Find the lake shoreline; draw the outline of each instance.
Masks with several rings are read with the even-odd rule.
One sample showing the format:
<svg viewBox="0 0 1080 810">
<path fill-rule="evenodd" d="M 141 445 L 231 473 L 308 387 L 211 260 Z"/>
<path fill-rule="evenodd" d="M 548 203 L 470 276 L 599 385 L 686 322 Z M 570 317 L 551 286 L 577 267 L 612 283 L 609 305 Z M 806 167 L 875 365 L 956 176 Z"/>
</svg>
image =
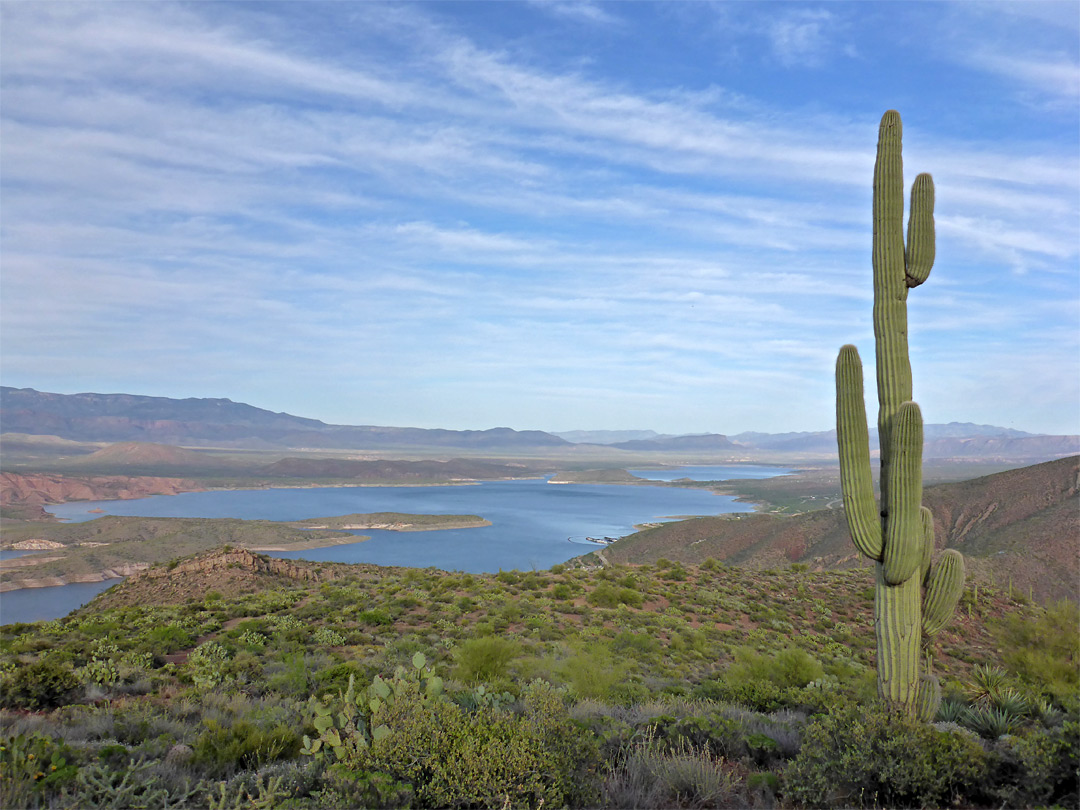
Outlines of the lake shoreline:
<svg viewBox="0 0 1080 810">
<path fill-rule="evenodd" d="M 280 525 L 305 530 L 319 531 L 332 533 L 301 542 L 236 545 L 254 553 L 284 553 L 316 550 L 361 543 L 372 539 L 369 535 L 349 534 L 353 531 L 376 530 L 405 533 L 490 527 L 492 522 L 477 516 L 442 516 L 370 513 L 381 520 L 362 520 L 369 515 L 346 515 L 300 521 L 271 521 Z M 9 593 L 26 589 L 35 589 L 105 581 L 111 579 L 122 579 L 166 561 L 158 560 L 151 562 L 134 562 L 111 566 L 99 570 L 76 574 L 15 578 L 0 582 L 0 593 Z M 18 569 L 62 561 L 64 556 L 30 554 L 26 556 L 0 561 L 0 572 L 10 575 Z M 52 541 L 34 540 L 11 543 L 11 549 L 32 543 L 37 551 L 52 551 L 67 550 L 84 544 L 69 547 Z M 111 545 L 94 543 L 95 547 Z M 386 517 L 399 518 L 387 522 Z M 163 518 L 146 518 L 146 520 L 160 520 Z"/>
</svg>

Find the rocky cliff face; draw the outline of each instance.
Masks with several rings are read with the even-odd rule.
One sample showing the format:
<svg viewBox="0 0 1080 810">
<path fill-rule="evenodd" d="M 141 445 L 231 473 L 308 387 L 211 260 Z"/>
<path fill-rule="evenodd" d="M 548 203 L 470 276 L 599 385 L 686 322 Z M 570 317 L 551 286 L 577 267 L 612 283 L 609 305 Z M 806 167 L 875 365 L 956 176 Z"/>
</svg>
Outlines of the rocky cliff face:
<svg viewBox="0 0 1080 810">
<path fill-rule="evenodd" d="M 203 600 L 210 591 L 231 595 L 299 586 L 306 582 L 317 583 L 340 575 L 341 564 L 318 564 L 273 558 L 236 548 L 222 548 L 194 558 L 190 558 L 171 566 L 158 565 L 131 576 L 121 584 L 99 596 L 81 610 L 88 611 L 125 607 L 130 605 L 179 604 L 191 599 Z M 369 566 L 351 566 L 351 568 L 374 568 Z"/>
<path fill-rule="evenodd" d="M 190 480 L 176 478 L 116 476 L 71 477 L 56 475 L 26 475 L 4 472 L 0 474 L 0 506 L 18 506 L 39 508 L 46 504 L 53 504 L 81 500 L 108 500 L 141 498 L 151 495 L 173 495 L 181 492 L 200 491 L 202 487 Z"/>
<path fill-rule="evenodd" d="M 245 549 L 223 549 L 200 557 L 183 561 L 172 568 L 160 566 L 146 570 L 140 576 L 150 579 L 157 579 L 183 577 L 187 575 L 204 575 L 231 569 L 237 569 L 256 574 L 267 574 L 294 580 L 319 582 L 318 573 L 312 568 L 284 559 L 273 558 L 251 552 Z"/>
</svg>

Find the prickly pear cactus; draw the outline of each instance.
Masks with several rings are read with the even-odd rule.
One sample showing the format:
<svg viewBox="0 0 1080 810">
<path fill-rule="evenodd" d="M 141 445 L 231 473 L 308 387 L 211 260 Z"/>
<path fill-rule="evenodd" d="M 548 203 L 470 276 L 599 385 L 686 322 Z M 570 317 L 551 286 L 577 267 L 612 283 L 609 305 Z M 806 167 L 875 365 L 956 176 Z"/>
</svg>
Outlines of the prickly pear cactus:
<svg viewBox="0 0 1080 810">
<path fill-rule="evenodd" d="M 383 707 L 394 703 L 399 696 L 410 690 L 419 689 L 425 702 L 445 699 L 442 679 L 426 667 L 426 657 L 420 652 L 413 655 L 411 669 L 399 666 L 391 679 L 376 676 L 365 692 L 357 689 L 354 676 L 350 675 L 347 689 L 336 704 L 328 694 L 321 700 L 313 696 L 309 699 L 308 712 L 317 737 L 303 736 L 302 754 L 320 758 L 332 751 L 337 761 L 355 764 L 369 747 L 388 736 L 392 731 L 384 724 L 377 724 L 377 716 Z"/>
<path fill-rule="evenodd" d="M 873 203 L 873 315 L 879 407 L 880 475 L 881 504 L 876 503 L 873 492 L 861 362 L 855 346 L 842 346 L 837 362 L 837 433 L 844 507 L 855 547 L 876 562 L 875 615 L 879 695 L 922 719 L 933 719 L 940 701 L 940 688 L 931 672 L 919 673 L 923 642 L 939 631 L 951 618 L 964 584 L 963 557 L 951 549 L 933 566 L 934 532 L 931 512 L 922 505 L 922 470 L 923 422 L 919 407 L 912 399 L 912 378 L 908 351 L 906 302 L 909 289 L 925 282 L 935 260 L 934 185 L 930 174 L 920 174 L 913 183 L 906 239 L 903 225 L 904 199 L 901 147 L 902 128 L 899 113 L 890 110 L 882 117 L 874 172 Z"/>
</svg>

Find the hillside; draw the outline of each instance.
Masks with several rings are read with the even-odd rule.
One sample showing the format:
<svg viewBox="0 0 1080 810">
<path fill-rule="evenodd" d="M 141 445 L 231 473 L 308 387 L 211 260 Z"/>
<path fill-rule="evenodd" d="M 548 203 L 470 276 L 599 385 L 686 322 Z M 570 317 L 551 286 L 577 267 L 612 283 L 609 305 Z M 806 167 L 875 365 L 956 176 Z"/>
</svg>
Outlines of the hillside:
<svg viewBox="0 0 1080 810">
<path fill-rule="evenodd" d="M 550 478 L 548 483 L 553 484 L 643 484 L 650 483 L 647 479 L 634 475 L 623 469 L 597 469 L 595 470 L 567 471 L 558 473 Z"/>
<path fill-rule="evenodd" d="M 520 464 L 502 464 L 462 459 L 454 459 L 447 461 L 413 461 L 285 458 L 257 470 L 258 474 L 274 478 L 319 479 L 326 478 L 394 483 L 446 482 L 468 480 L 495 480 L 538 476 L 540 471 Z"/>
<path fill-rule="evenodd" d="M 608 446 L 623 450 L 652 452 L 661 451 L 686 452 L 714 451 L 730 451 L 738 448 L 727 437 L 719 434 L 700 434 L 692 435 L 633 440 L 613 443 Z"/>
<path fill-rule="evenodd" d="M 175 446 L 146 442 L 137 442 L 131 441 L 114 443 L 74 460 L 71 465 L 98 468 L 116 467 L 131 468 L 188 468 L 201 470 L 231 467 L 227 462 L 204 453 Z"/>
<path fill-rule="evenodd" d="M 0 419 L 6 432 L 54 436 L 81 442 L 150 442 L 164 444 L 233 447 L 387 448 L 396 447 L 527 448 L 571 446 L 564 439 L 539 431 L 517 431 L 507 428 L 462 431 L 395 427 L 330 425 L 318 420 L 269 411 L 227 399 L 177 399 L 120 394 L 87 393 L 67 395 L 1 386 L 0 391 Z"/>
<path fill-rule="evenodd" d="M 53 475 L 24 475 L 8 472 L 0 472 L 0 505 L 4 510 L 4 515 L 35 519 L 45 519 L 49 516 L 42 510 L 43 505 L 83 500 L 122 500 L 146 497 L 150 495 L 171 495 L 183 492 L 200 491 L 204 488 L 198 483 L 189 479 L 154 476 L 129 476 L 125 475 L 76 477 Z"/>
<path fill-rule="evenodd" d="M 935 485 L 924 488 L 924 502 L 934 514 L 938 549 L 957 548 L 968 558 L 974 575 L 986 581 L 1006 582 L 1044 602 L 1063 597 L 1080 599 L 1080 504 L 1077 499 L 1080 457 L 1072 457 L 961 482 Z M 787 517 L 761 514 L 703 518 L 666 524 L 630 535 L 605 549 L 605 557 L 616 562 L 653 562 L 661 557 L 686 562 L 700 562 L 710 557 L 726 563 L 755 568 L 805 562 L 817 568 L 841 568 L 865 564 L 852 546 L 842 509 L 836 508 Z"/>
</svg>

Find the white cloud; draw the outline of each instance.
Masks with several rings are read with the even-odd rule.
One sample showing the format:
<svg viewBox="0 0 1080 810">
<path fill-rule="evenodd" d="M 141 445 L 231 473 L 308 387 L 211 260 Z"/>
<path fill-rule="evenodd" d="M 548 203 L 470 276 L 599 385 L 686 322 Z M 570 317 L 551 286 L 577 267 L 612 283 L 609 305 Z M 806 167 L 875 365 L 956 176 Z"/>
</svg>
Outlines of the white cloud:
<svg viewBox="0 0 1080 810">
<path fill-rule="evenodd" d="M 974 67 L 994 73 L 1009 82 L 1019 84 L 1038 93 L 1072 102 L 1080 102 L 1080 64 L 1075 59 L 1064 54 L 1019 55 L 995 50 L 987 50 L 968 53 L 963 56 L 964 60 Z"/>
<path fill-rule="evenodd" d="M 588 24 L 608 26 L 621 24 L 621 20 L 593 0 L 528 0 L 529 5 L 548 13 L 555 17 Z"/>
<path fill-rule="evenodd" d="M 832 12 L 822 9 L 802 9 L 786 13 L 768 22 L 765 30 L 775 57 L 786 67 L 820 67 L 834 50 L 833 39 L 838 20 Z"/>
</svg>

